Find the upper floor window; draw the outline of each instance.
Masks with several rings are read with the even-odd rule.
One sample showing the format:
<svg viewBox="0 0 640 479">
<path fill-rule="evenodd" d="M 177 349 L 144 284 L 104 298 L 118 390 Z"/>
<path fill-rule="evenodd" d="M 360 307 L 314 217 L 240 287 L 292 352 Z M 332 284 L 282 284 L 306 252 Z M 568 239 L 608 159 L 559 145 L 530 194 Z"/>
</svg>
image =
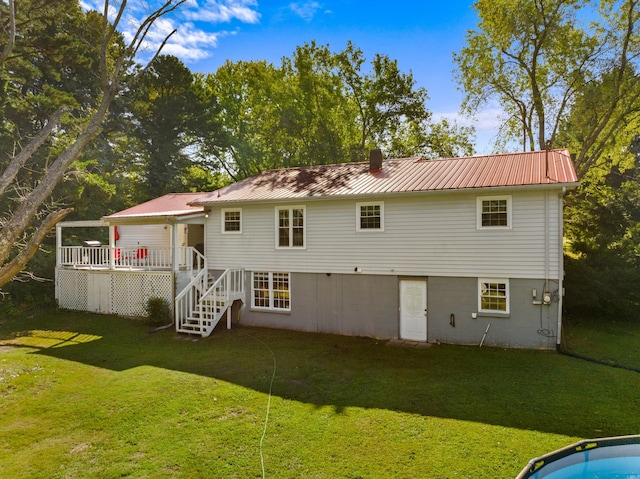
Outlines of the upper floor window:
<svg viewBox="0 0 640 479">
<path fill-rule="evenodd" d="M 356 203 L 356 212 L 357 230 L 362 231 L 384 231 L 384 202 L 368 202 L 366 203 Z"/>
<path fill-rule="evenodd" d="M 305 238 L 305 215 L 306 211 L 304 206 L 294 206 L 290 207 L 276 207 L 276 244 L 278 248 L 304 248 L 306 243 Z"/>
<path fill-rule="evenodd" d="M 477 229 L 492 228 L 498 228 L 509 229 L 512 227 L 511 214 L 511 196 L 507 195 L 503 196 L 477 197 Z"/>
<path fill-rule="evenodd" d="M 222 233 L 242 233 L 242 211 L 239 207 L 235 209 L 222 209 Z"/>
</svg>

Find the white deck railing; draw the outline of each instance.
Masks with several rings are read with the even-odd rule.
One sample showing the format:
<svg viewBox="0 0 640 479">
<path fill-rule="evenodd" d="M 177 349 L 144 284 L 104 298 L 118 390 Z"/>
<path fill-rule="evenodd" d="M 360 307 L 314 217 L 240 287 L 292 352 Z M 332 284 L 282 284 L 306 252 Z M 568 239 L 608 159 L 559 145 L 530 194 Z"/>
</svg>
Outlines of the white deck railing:
<svg viewBox="0 0 640 479">
<path fill-rule="evenodd" d="M 173 252 L 172 248 L 150 248 L 145 246 L 127 247 L 119 247 L 99 246 L 95 247 L 77 246 L 61 246 L 58 251 L 58 266 L 72 268 L 95 269 L 133 269 L 160 270 L 173 269 Z M 203 257 L 194 247 L 179 247 L 177 253 L 178 269 L 195 269 L 199 271 L 204 266 Z"/>
</svg>

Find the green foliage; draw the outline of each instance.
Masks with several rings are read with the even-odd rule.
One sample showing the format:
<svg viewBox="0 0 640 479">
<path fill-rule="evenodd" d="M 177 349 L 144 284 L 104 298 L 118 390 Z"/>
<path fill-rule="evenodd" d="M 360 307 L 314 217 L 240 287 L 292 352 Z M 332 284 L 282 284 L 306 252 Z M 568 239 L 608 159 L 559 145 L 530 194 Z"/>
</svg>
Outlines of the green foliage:
<svg viewBox="0 0 640 479">
<path fill-rule="evenodd" d="M 39 307 L 51 307 L 55 306 L 55 292 L 54 271 L 56 258 L 55 257 L 55 241 L 52 237 L 47 239 L 39 251 L 34 255 L 29 264 L 29 270 L 18 275 L 14 279 L 3 286 L 2 291 L 7 293 L 11 303 L 19 310 L 26 308 Z"/>
<path fill-rule="evenodd" d="M 165 298 L 159 297 L 151 297 L 146 301 L 145 310 L 147 320 L 150 325 L 162 325 L 172 323 L 173 317 L 171 307 L 169 303 Z"/>
<path fill-rule="evenodd" d="M 10 317 L 11 318 L 17 318 L 21 316 L 21 311 L 16 307 L 14 302 L 10 295 L 6 295 L 0 299 L 0 316 L 6 318 Z"/>
<path fill-rule="evenodd" d="M 435 157 L 471 154 L 472 148 L 469 139 L 474 130 L 445 122 L 434 124 L 425 105 L 427 94 L 425 88 L 417 88 L 412 75 L 400 72 L 396 61 L 377 54 L 368 66 L 361 50 L 349 43 L 344 51 L 335 54 L 327 47 L 312 42 L 296 48 L 291 58 L 283 58 L 281 66 L 258 62 L 228 62 L 205 79 L 206 86 L 219 101 L 222 113 L 221 118 L 225 139 L 207 150 L 217 158 L 218 166 L 236 180 L 270 169 L 285 167 L 336 163 L 365 160 L 371 148 L 380 148 L 391 156 L 416 156 Z"/>
<path fill-rule="evenodd" d="M 154 60 L 137 80 L 134 88 L 129 91 L 123 101 L 131 113 L 130 123 L 132 136 L 136 139 L 135 146 L 135 162 L 139 164 L 143 182 L 137 186 L 140 202 L 172 192 L 180 192 L 185 190 L 185 177 L 189 168 L 197 164 L 187 150 L 195 150 L 203 138 L 207 137 L 210 143 L 215 140 L 218 127 L 216 123 L 217 115 L 217 106 L 214 98 L 197 87 L 197 80 L 185 65 L 175 57 L 167 55 L 161 55 Z"/>
<path fill-rule="evenodd" d="M 98 40 L 100 23 L 96 16 L 84 14 L 76 0 L 63 0 L 52 2 L 45 0 L 25 0 L 16 2 L 16 22 L 19 30 L 13 52 L 0 67 L 0 84 L 3 90 L 0 99 L 0 151 L 7 152 L 0 157 L 0 171 L 4 171 L 11 157 L 10 153 L 20 149 L 40 130 L 54 111 L 60 107 L 67 107 L 71 112 L 63 117 L 61 126 L 54 133 L 51 139 L 42 146 L 19 172 L 14 182 L 14 188 L 21 194 L 6 194 L 0 197 L 0 211 L 14 211 L 26 192 L 30 191 L 40 180 L 44 171 L 77 134 L 84 124 L 83 112 L 92 110 L 100 96 L 98 56 L 90 41 Z M 0 7 L 0 44 L 6 44 L 9 18 L 6 2 L 1 2 Z M 64 187 L 54 195 L 54 201 L 65 201 L 66 191 Z"/>
<path fill-rule="evenodd" d="M 623 171 L 614 167 L 604 176 L 596 170 L 591 170 L 583 180 L 581 186 L 568 200 L 566 234 L 573 257 L 567 258 L 566 267 L 567 309 L 574 313 L 592 312 L 606 317 L 637 318 L 637 311 L 640 306 L 640 220 L 640 177 L 636 168 Z"/>
<path fill-rule="evenodd" d="M 465 92 L 464 110 L 471 114 L 491 100 L 497 100 L 505 111 L 502 136 L 521 144 L 523 149 L 541 149 L 547 146 L 570 146 L 558 139 L 562 123 L 567 119 L 577 101 L 601 82 L 608 85 L 606 93 L 600 90 L 585 112 L 583 140 L 575 152 L 579 166 L 589 157 L 592 165 L 597 163 L 603 145 L 634 113 L 640 104 L 637 83 L 631 67 L 640 50 L 638 39 L 639 8 L 635 0 L 593 2 L 586 0 L 555 0 L 540 2 L 517 0 L 477 0 L 474 5 L 481 20 L 477 28 L 468 33 L 466 46 L 454 56 L 457 66 L 457 77 Z"/>
</svg>

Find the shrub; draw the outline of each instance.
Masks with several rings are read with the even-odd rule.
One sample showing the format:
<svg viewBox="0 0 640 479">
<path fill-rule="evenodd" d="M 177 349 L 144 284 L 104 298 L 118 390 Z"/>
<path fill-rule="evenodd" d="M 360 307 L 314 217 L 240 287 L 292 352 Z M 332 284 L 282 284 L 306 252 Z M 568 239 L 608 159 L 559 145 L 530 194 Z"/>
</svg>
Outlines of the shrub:
<svg viewBox="0 0 640 479">
<path fill-rule="evenodd" d="M 165 298 L 159 297 L 150 297 L 147 301 L 145 308 L 146 317 L 150 325 L 164 325 L 172 322 L 173 318 L 172 311 L 169 303 Z"/>
</svg>

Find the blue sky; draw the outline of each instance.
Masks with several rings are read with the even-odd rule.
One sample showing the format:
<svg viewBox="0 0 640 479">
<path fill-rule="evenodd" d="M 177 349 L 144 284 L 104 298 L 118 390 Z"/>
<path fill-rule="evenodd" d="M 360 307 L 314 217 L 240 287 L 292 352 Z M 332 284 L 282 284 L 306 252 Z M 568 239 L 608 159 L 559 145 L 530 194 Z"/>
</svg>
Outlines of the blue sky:
<svg viewBox="0 0 640 479">
<path fill-rule="evenodd" d="M 477 127 L 476 147 L 477 153 L 489 153 L 492 139 L 496 132 L 499 110 L 491 109 L 481 112 L 475 120 L 460 118 L 458 114 L 462 96 L 454 80 L 452 53 L 463 47 L 467 30 L 475 28 L 478 19 L 472 7 L 472 0 L 453 0 L 443 1 L 421 0 L 370 1 L 352 0 L 189 0 L 177 11 L 162 19 L 152 37 L 157 41 L 174 28 L 179 29 L 163 52 L 178 56 L 193 72 L 212 73 L 227 60 L 264 60 L 279 64 L 282 57 L 290 57 L 297 46 L 313 40 L 322 45 L 328 44 L 333 51 L 342 51 L 349 39 L 362 50 L 369 61 L 377 52 L 397 60 L 402 72 L 412 72 L 417 85 L 427 89 L 430 99 L 426 105 L 436 118 L 445 117 Z M 135 18 L 143 15 L 142 2 L 131 0 L 129 4 L 131 25 L 135 25 Z M 81 0 L 84 7 L 102 10 L 102 0 Z M 147 0 L 153 5 L 156 0 Z"/>
</svg>

